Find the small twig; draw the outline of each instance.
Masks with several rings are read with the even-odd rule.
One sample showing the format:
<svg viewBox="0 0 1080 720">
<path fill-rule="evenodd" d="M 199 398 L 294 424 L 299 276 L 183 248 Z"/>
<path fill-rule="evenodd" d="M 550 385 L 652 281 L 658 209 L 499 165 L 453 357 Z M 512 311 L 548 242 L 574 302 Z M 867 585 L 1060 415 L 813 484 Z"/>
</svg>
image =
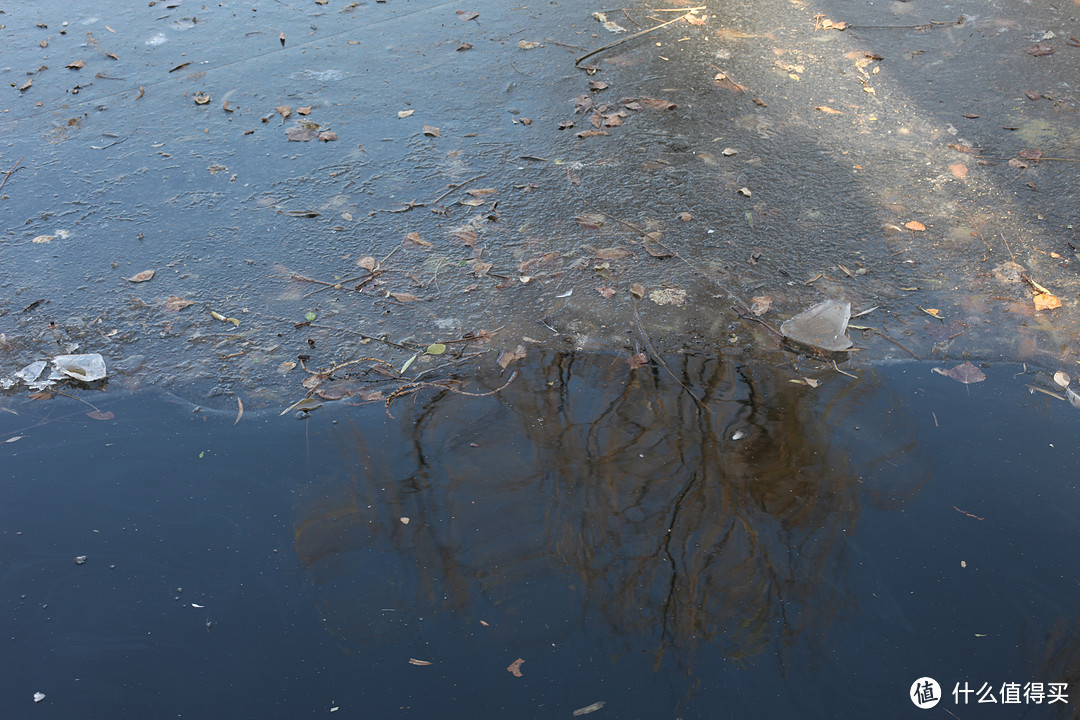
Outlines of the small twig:
<svg viewBox="0 0 1080 720">
<path fill-rule="evenodd" d="M 2 189 L 4 185 L 7 181 L 10 176 L 14 173 L 24 158 L 25 156 L 19 158 L 11 168 L 5 173 L 3 181 L 0 181 L 0 189 Z"/>
<path fill-rule="evenodd" d="M 582 47 L 578 46 L 571 45 L 550 39 L 545 39 L 545 43 L 546 42 L 570 49 L 579 51 L 583 51 L 587 49 Z"/>
<path fill-rule="evenodd" d="M 909 354 L 916 360 L 920 360 L 919 356 L 898 341 L 876 328 L 869 328 L 877 334 L 889 341 Z"/>
<path fill-rule="evenodd" d="M 482 173 L 478 175 L 460 183 L 450 185 L 448 190 L 447 190 L 430 202 L 434 205 L 453 192 L 469 184 L 486 176 L 486 173 Z"/>
<path fill-rule="evenodd" d="M 962 17 L 954 21 L 931 21 L 924 23 L 914 25 L 898 26 L 846 25 L 843 29 L 913 29 L 917 30 L 937 26 L 958 26 L 963 24 L 964 20 Z"/>
<path fill-rule="evenodd" d="M 854 379 L 858 379 L 859 377 L 840 369 L 837 364 L 835 359 L 831 361 L 835 370 L 839 373 L 845 375 Z"/>
<path fill-rule="evenodd" d="M 705 6 L 701 6 L 697 8 L 693 8 L 676 18 L 672 20 L 664 22 L 645 30 L 634 33 L 608 44 L 587 53 L 576 60 L 575 67 L 588 58 L 610 48 L 618 45 L 622 43 L 639 37 L 692 16 L 694 12 L 705 8 Z"/>
<path fill-rule="evenodd" d="M 641 321 L 638 309 L 636 297 L 632 297 L 635 321 L 647 349 L 659 365 L 661 365 L 676 382 L 701 408 L 711 415 L 712 413 L 709 407 L 700 399 L 696 397 L 693 393 L 674 373 L 663 358 L 659 354 L 655 349 L 645 331 Z"/>
<path fill-rule="evenodd" d="M 101 410 L 91 403 L 78 397 L 62 391 L 57 389 L 53 389 L 49 392 L 54 392 L 60 395 L 62 395 L 78 401 L 92 408 L 97 412 L 103 414 Z"/>
</svg>

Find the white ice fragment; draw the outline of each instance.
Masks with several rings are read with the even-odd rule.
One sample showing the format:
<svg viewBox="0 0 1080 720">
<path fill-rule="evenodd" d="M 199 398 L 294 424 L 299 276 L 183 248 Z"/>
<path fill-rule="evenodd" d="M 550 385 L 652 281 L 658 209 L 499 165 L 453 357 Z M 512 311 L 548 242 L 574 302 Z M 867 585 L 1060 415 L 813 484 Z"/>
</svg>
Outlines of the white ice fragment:
<svg viewBox="0 0 1080 720">
<path fill-rule="evenodd" d="M 38 703 L 44 700 L 46 696 L 40 692 L 35 692 L 33 695 L 33 702 Z"/>
<path fill-rule="evenodd" d="M 70 377 L 85 382 L 91 382 L 106 378 L 106 367 L 102 355 L 96 354 L 60 355 L 53 357 L 54 369 L 54 378 L 57 372 L 62 373 L 59 377 Z"/>
<path fill-rule="evenodd" d="M 851 347 L 853 343 L 846 333 L 851 314 L 850 302 L 827 300 L 791 318 L 782 324 L 780 330 L 786 338 L 827 351 L 841 351 Z"/>
</svg>

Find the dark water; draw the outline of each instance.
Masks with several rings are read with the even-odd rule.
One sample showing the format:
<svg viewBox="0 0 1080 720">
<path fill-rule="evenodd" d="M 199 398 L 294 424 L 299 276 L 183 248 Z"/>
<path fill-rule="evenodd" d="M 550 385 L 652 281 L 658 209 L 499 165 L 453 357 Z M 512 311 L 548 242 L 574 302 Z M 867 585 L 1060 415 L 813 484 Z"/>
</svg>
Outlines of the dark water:
<svg viewBox="0 0 1080 720">
<path fill-rule="evenodd" d="M 790 372 L 693 357 L 668 358 L 672 369 L 700 405 L 663 370 L 631 370 L 617 357 L 550 354 L 530 361 L 501 393 L 481 398 L 428 389 L 394 402 L 392 419 L 381 405 L 324 407 L 303 420 L 208 410 L 157 400 L 84 395 L 115 419 L 95 422 L 70 399 L 10 402 L 1 417 L 5 453 L 0 521 L 0 626 L 6 647 L 0 683 L 0 717 L 18 718 L 217 717 L 333 717 L 560 718 L 602 700 L 596 718 L 915 717 L 908 689 L 919 676 L 935 677 L 946 694 L 934 717 L 1073 717 L 1079 665 L 1076 410 L 1028 389 L 1021 367 L 990 367 L 986 383 L 962 386 L 920 364 L 886 366 L 853 379 L 830 372 L 816 389 L 793 383 Z M 1068 703 L 1001 705 L 1003 683 L 1070 683 Z M 1000 703 L 957 706 L 952 689 L 992 685 Z M 495 377 L 465 382 L 460 389 L 481 392 L 505 381 Z M 506 670 L 519 657 L 521 678 Z"/>
</svg>

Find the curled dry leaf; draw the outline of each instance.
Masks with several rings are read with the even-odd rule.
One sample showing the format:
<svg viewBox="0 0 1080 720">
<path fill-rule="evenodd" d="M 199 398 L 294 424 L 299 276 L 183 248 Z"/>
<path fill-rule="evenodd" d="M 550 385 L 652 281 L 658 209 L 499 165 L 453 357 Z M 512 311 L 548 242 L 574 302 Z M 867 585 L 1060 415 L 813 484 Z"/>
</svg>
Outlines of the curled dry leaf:
<svg viewBox="0 0 1080 720">
<path fill-rule="evenodd" d="M 750 311 L 756 316 L 760 316 L 767 312 L 771 308 L 772 298 L 768 296 L 756 296 L 751 298 L 751 303 Z"/>
<path fill-rule="evenodd" d="M 411 116 L 415 111 L 415 109 L 409 109 L 411 110 L 398 111 L 397 116 L 400 120 L 401 119 Z"/>
<path fill-rule="evenodd" d="M 396 300 L 403 303 L 418 301 L 421 299 L 414 295 L 407 293 L 388 293 L 388 295 L 392 297 Z"/>
<path fill-rule="evenodd" d="M 152 279 L 155 274 L 155 270 L 146 270 L 141 272 L 140 272 L 133 276 L 125 279 L 128 281 L 134 283 L 139 283 L 146 282 Z"/>
<path fill-rule="evenodd" d="M 336 132 L 330 131 L 325 131 L 320 133 L 319 132 L 317 139 L 323 142 L 332 142 L 338 140 L 338 136 Z"/>
<path fill-rule="evenodd" d="M 1060 299 L 1054 295 L 1048 292 L 1039 292 L 1034 295 L 1033 300 L 1036 312 L 1043 310 L 1054 309 L 1062 306 Z"/>
<path fill-rule="evenodd" d="M 971 384 L 980 382 L 986 380 L 986 375 L 969 361 L 950 369 L 933 368 L 933 372 L 944 375 L 964 384 Z"/>
<path fill-rule="evenodd" d="M 286 105 L 282 105 L 280 106 L 276 106 L 275 109 L 281 116 L 283 121 L 289 117 L 292 113 L 291 107 Z"/>
<path fill-rule="evenodd" d="M 312 110 L 312 106 L 306 106 L 302 107 L 297 107 L 296 111 L 298 115 L 305 116 L 309 115 Z"/>
<path fill-rule="evenodd" d="M 649 359 L 646 353 L 639 352 L 626 359 L 631 370 L 635 370 L 648 365 Z"/>
<path fill-rule="evenodd" d="M 369 271 L 373 271 L 376 266 L 376 261 L 374 257 L 370 256 L 366 256 L 359 258 L 356 265 Z"/>
<path fill-rule="evenodd" d="M 513 351 L 506 351 L 501 354 L 497 360 L 497 364 L 504 370 L 512 363 L 525 358 L 526 356 L 526 352 L 523 346 L 519 344 Z"/>
<path fill-rule="evenodd" d="M 69 69 L 76 69 L 74 70 L 82 69 L 85 65 L 84 60 L 78 59 L 67 64 L 65 67 Z"/>
<path fill-rule="evenodd" d="M 630 287 L 630 291 L 632 295 L 636 298 L 641 299 L 645 296 L 645 288 L 642 284 L 638 283 L 633 283 Z"/>
<path fill-rule="evenodd" d="M 441 132 L 440 128 L 427 125 L 423 125 L 423 135 L 431 137 L 441 137 Z"/>
<path fill-rule="evenodd" d="M 206 93 L 200 92 L 196 92 L 193 97 L 194 101 L 197 105 L 205 105 L 209 103 L 211 99 L 210 95 Z"/>
<path fill-rule="evenodd" d="M 457 14 L 460 20 L 467 21 L 475 19 L 479 16 L 479 13 L 475 11 L 470 11 L 458 10 Z"/>
<path fill-rule="evenodd" d="M 737 192 L 742 195 L 748 197 L 752 197 L 752 191 L 747 187 L 741 187 Z"/>
<path fill-rule="evenodd" d="M 905 223 L 904 227 L 911 231 L 921 232 L 926 230 L 926 226 L 917 221 L 910 221 Z"/>
<path fill-rule="evenodd" d="M 837 110 L 832 108 L 828 106 L 816 106 L 814 109 L 822 112 L 826 114 L 842 114 L 842 111 Z"/>
<path fill-rule="evenodd" d="M 603 287 L 597 288 L 597 292 L 604 298 L 610 298 L 616 294 L 616 290 L 608 285 Z"/>
<path fill-rule="evenodd" d="M 415 244 L 426 247 L 431 247 L 432 243 L 422 239 L 418 232 L 412 231 L 405 236 L 405 241 L 414 243 Z"/>
<path fill-rule="evenodd" d="M 520 669 L 521 665 L 525 662 L 522 658 L 518 658 L 512 663 L 507 667 L 507 671 L 511 673 L 514 677 L 523 677 L 523 674 Z"/>
<path fill-rule="evenodd" d="M 1054 379 L 1055 383 L 1064 388 L 1069 386 L 1071 380 L 1069 375 L 1061 371 L 1059 371 L 1054 374 Z"/>
<path fill-rule="evenodd" d="M 194 304 L 194 301 L 188 300 L 176 295 L 168 297 L 164 304 L 166 310 L 174 312 L 178 312 Z"/>
</svg>

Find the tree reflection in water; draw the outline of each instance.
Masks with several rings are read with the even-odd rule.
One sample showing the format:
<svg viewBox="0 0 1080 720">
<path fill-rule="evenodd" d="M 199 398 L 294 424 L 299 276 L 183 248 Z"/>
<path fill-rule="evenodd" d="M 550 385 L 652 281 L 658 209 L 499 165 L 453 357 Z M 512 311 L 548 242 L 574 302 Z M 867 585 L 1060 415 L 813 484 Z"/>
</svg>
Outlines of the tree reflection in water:
<svg viewBox="0 0 1080 720">
<path fill-rule="evenodd" d="M 689 668 L 697 649 L 708 643 L 738 661 L 771 649 L 782 657 L 798 638 L 812 647 L 826 635 L 830 622 L 853 608 L 852 590 L 844 581 L 848 556 L 847 536 L 859 521 L 860 507 L 903 502 L 927 476 L 924 470 L 895 471 L 913 447 L 914 433 L 900 412 L 878 407 L 869 415 L 882 425 L 862 433 L 876 445 L 857 444 L 855 414 L 865 421 L 861 381 L 833 375 L 817 390 L 790 382 L 791 372 L 693 356 L 671 357 L 668 363 L 699 404 L 662 369 L 631 369 L 620 357 L 553 353 L 523 364 L 516 381 L 497 395 L 477 398 L 447 392 L 395 404 L 396 421 L 370 405 L 330 431 L 331 449 L 319 456 L 319 467 L 341 466 L 303 489 L 295 532 L 297 555 L 315 587 L 327 625 L 350 645 L 362 647 L 415 634 L 421 617 L 497 622 L 521 636 L 551 641 L 587 626 L 610 657 L 632 648 L 649 647 L 658 667 L 670 659 Z M 469 386 L 496 388 L 504 379 L 492 374 Z"/>
</svg>

